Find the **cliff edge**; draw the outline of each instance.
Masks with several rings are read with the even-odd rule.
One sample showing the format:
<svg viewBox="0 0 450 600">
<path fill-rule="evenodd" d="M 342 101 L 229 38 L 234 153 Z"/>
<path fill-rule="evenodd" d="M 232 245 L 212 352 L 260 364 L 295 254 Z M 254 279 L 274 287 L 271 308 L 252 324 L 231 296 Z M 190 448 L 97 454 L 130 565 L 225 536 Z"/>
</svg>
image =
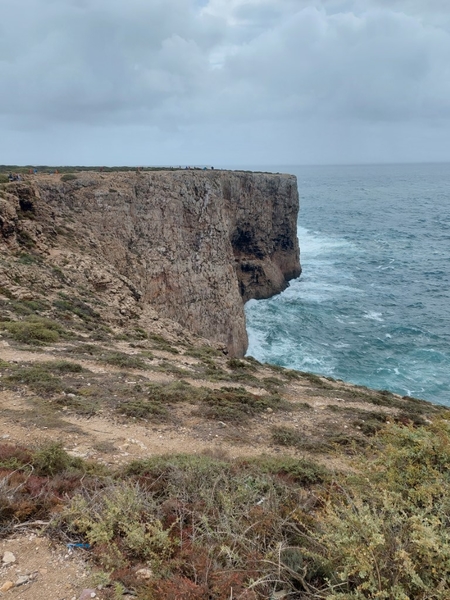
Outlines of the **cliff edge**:
<svg viewBox="0 0 450 600">
<path fill-rule="evenodd" d="M 243 304 L 251 298 L 267 298 L 283 290 L 301 272 L 297 234 L 298 196 L 296 177 L 289 175 L 224 171 L 180 170 L 127 173 L 82 172 L 66 182 L 58 175 L 38 175 L 7 185 L 0 199 L 0 240 L 13 250 L 24 246 L 52 257 L 68 277 L 85 278 L 84 287 L 98 295 L 115 292 L 122 314 L 129 316 L 147 306 L 153 307 L 160 316 L 173 319 L 192 332 L 224 345 L 232 356 L 242 356 L 248 347 Z"/>
</svg>

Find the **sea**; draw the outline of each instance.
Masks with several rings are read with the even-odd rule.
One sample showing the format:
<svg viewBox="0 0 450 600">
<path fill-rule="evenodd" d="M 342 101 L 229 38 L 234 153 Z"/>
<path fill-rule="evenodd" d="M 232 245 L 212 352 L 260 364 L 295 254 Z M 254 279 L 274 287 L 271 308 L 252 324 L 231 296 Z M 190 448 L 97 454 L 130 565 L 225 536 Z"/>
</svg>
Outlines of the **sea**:
<svg viewBox="0 0 450 600">
<path fill-rule="evenodd" d="M 314 166 L 297 166 L 253 169 L 292 173 L 297 176 L 300 199 L 298 230 L 303 273 L 284 292 L 268 300 L 252 300 L 245 304 L 249 342 L 248 354 L 261 361 L 344 380 L 376 389 L 386 390 L 450 406 L 450 164 L 411 164 L 405 165 Z"/>
</svg>

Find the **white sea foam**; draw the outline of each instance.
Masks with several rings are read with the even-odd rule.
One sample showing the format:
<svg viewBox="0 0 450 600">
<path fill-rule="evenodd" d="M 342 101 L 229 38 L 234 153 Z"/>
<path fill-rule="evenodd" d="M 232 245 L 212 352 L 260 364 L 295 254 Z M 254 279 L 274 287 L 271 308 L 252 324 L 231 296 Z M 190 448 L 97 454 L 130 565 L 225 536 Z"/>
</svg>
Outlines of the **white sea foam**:
<svg viewBox="0 0 450 600">
<path fill-rule="evenodd" d="M 301 226 L 298 226 L 297 230 L 302 254 L 318 256 L 320 255 L 327 254 L 338 249 L 341 251 L 354 251 L 356 247 L 349 241 L 342 238 L 325 236 Z"/>
<path fill-rule="evenodd" d="M 366 313 L 365 312 L 364 317 L 365 319 L 374 320 L 374 321 L 383 322 L 384 320 L 382 317 L 382 313 L 381 313 L 374 311 L 370 311 Z"/>
<path fill-rule="evenodd" d="M 381 167 L 296 168 L 302 199 L 299 234 L 303 273 L 284 293 L 265 301 L 250 301 L 246 306 L 250 344 L 249 353 L 262 361 L 333 376 L 379 389 L 385 389 L 450 404 L 449 373 L 450 367 L 448 306 L 450 301 L 450 247 L 442 229 L 443 221 L 450 223 L 450 205 L 447 201 L 450 182 L 450 169 L 441 166 Z M 438 192 L 424 208 L 423 186 L 431 183 Z M 415 174 L 420 167 L 420 178 Z"/>
</svg>

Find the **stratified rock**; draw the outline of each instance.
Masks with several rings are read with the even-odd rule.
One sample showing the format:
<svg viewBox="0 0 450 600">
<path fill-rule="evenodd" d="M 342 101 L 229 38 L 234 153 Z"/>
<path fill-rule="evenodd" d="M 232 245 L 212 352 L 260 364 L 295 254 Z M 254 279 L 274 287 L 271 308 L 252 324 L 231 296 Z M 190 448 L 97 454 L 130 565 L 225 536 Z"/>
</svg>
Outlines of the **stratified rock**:
<svg viewBox="0 0 450 600">
<path fill-rule="evenodd" d="M 251 298 L 267 298 L 283 290 L 291 279 L 301 274 L 297 236 L 298 195 L 296 178 L 290 175 L 223 171 L 178 170 L 148 172 L 103 174 L 91 172 L 80 173 L 75 180 L 64 183 L 57 177 L 38 177 L 8 187 L 8 197 L 1 209 L 5 225 L 1 232 L 4 243 L 11 246 L 24 240 L 45 254 L 58 244 L 57 229 L 70 228 L 70 244 L 75 258 L 70 265 L 74 274 L 82 274 L 95 294 L 107 293 L 115 298 L 121 314 L 127 316 L 146 306 L 152 306 L 160 316 L 174 320 L 192 332 L 225 345 L 231 355 L 243 355 L 248 347 L 243 303 Z"/>
</svg>

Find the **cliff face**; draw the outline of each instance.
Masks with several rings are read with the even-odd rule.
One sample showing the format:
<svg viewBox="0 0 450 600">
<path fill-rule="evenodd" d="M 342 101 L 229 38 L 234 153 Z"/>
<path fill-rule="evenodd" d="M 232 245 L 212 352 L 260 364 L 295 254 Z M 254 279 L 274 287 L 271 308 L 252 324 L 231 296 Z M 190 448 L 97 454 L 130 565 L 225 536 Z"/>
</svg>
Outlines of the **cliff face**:
<svg viewBox="0 0 450 600">
<path fill-rule="evenodd" d="M 244 355 L 247 345 L 243 303 L 251 298 L 267 298 L 283 290 L 290 279 L 301 274 L 297 236 L 298 193 L 295 176 L 221 171 L 179 171 L 100 174 L 87 171 L 72 181 L 62 182 L 58 176 L 36 176 L 24 182 L 10 185 L 0 207 L 0 231 L 4 242 L 14 245 L 24 235 L 48 252 L 59 244 L 63 253 L 65 243 L 91 259 L 85 266 L 86 276 L 97 293 L 111 286 L 112 271 L 125 281 L 137 306 L 152 305 L 161 316 L 174 319 L 193 332 L 226 345 L 232 355 Z M 70 241 L 61 240 L 61 225 L 68 225 L 71 231 Z M 25 214 L 33 217 L 27 221 L 24 234 L 20 218 Z"/>
</svg>

